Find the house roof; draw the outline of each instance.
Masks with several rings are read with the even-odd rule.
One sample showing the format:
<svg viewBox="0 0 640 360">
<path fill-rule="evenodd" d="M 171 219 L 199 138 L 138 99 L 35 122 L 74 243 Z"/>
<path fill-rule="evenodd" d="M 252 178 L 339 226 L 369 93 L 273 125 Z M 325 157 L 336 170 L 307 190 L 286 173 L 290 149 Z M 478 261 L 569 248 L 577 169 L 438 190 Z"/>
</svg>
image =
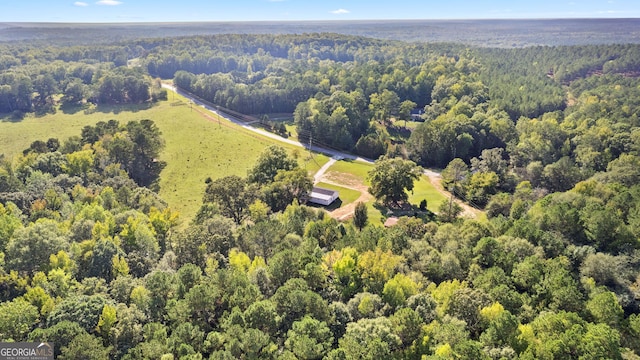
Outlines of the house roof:
<svg viewBox="0 0 640 360">
<path fill-rule="evenodd" d="M 327 189 L 318 187 L 314 187 L 309 195 L 309 200 L 312 202 L 316 202 L 313 200 L 321 200 L 331 202 L 336 199 L 339 195 L 339 192 L 334 190 Z"/>
<path fill-rule="evenodd" d="M 312 192 L 310 193 L 315 194 L 313 193 L 324 195 L 328 195 L 330 196 L 338 193 L 339 192 L 334 190 L 318 187 L 313 187 Z"/>
</svg>

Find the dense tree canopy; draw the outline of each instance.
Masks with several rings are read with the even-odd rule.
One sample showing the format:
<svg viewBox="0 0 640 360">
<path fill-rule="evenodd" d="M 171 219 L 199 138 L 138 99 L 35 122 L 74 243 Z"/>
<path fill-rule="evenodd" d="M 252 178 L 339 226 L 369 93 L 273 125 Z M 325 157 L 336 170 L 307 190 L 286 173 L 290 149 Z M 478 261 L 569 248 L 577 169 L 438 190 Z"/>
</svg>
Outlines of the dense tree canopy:
<svg viewBox="0 0 640 360">
<path fill-rule="evenodd" d="M 437 218 L 402 217 L 394 227 L 385 228 L 359 203 L 354 221 L 339 221 L 304 203 L 313 181 L 283 147 L 268 147 L 245 177 L 232 176 L 208 181 L 198 216 L 178 222 L 178 217 L 154 191 L 164 163 L 158 161 L 163 147 L 162 135 L 152 120 L 97 122 L 69 139 L 38 139 L 13 159 L 0 158 L 0 341 L 54 341 L 58 358 L 124 359 L 281 358 L 535 359 L 635 358 L 640 354 L 640 171 L 638 45 L 533 47 L 520 49 L 500 49 L 394 42 L 331 34 L 298 35 L 228 35 L 139 40 L 111 46 L 43 46 L 3 44 L 0 59 L 0 111 L 15 121 L 26 112 L 99 106 L 146 102 L 160 96 L 159 84 L 146 75 L 161 76 L 215 104 L 249 114 L 290 113 L 301 141 L 357 151 L 373 158 L 382 155 L 369 175 L 371 192 L 385 204 L 404 204 L 423 165 L 443 168 L 442 184 L 471 205 L 486 207 L 486 220 L 459 219 L 455 201 L 443 202 Z M 422 109 L 418 125 L 403 122 Z"/>
</svg>

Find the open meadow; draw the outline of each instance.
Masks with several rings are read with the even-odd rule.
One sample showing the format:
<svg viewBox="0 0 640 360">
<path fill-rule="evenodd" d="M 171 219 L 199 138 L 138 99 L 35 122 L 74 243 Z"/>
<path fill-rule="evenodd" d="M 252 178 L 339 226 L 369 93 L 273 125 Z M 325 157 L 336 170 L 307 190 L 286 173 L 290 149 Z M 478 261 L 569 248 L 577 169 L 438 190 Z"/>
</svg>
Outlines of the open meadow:
<svg viewBox="0 0 640 360">
<path fill-rule="evenodd" d="M 182 221 L 189 221 L 196 213 L 201 204 L 207 176 L 213 179 L 229 175 L 246 176 L 247 171 L 255 162 L 261 152 L 270 145 L 277 144 L 285 148 L 298 158 L 299 164 L 313 174 L 329 159 L 325 156 L 316 154 L 311 162 L 307 160 L 308 154 L 301 149 L 254 133 L 223 119 L 219 121 L 214 115 L 196 107 L 191 108 L 187 101 L 177 94 L 171 94 L 168 101 L 162 101 L 152 105 L 128 106 L 100 106 L 94 111 L 86 112 L 81 109 L 72 113 L 59 112 L 43 116 L 28 115 L 22 121 L 11 121 L 7 118 L 0 121 L 0 153 L 8 157 L 17 156 L 35 140 L 46 140 L 50 138 L 57 138 L 62 142 L 67 138 L 75 135 L 79 136 L 83 127 L 112 119 L 118 120 L 122 124 L 133 120 L 150 119 L 154 121 L 161 131 L 166 145 L 161 154 L 161 159 L 167 163 L 160 177 L 160 196 L 167 201 L 171 208 L 180 212 Z"/>
<path fill-rule="evenodd" d="M 151 119 L 157 124 L 165 141 L 165 146 L 160 158 L 167 163 L 160 176 L 160 196 L 167 201 L 171 208 L 179 212 L 184 223 L 190 221 L 200 207 L 205 186 L 205 180 L 209 177 L 214 179 L 230 175 L 245 176 L 249 168 L 253 166 L 259 155 L 267 146 L 277 144 L 287 149 L 311 175 L 329 160 L 324 154 L 314 154 L 311 160 L 307 151 L 247 130 L 199 107 L 193 107 L 184 97 L 171 92 L 167 101 L 161 101 L 152 105 L 100 106 L 91 110 L 63 111 L 43 116 L 28 115 L 20 121 L 10 121 L 8 117 L 0 121 L 0 152 L 9 157 L 18 155 L 34 141 L 58 138 L 61 142 L 70 136 L 79 135 L 84 126 L 114 119 L 123 124 L 131 120 Z M 372 168 L 371 164 L 342 160 L 332 165 L 326 177 L 329 182 L 322 185 L 341 191 L 341 209 L 353 203 L 368 191 L 367 174 Z M 429 210 L 435 211 L 444 198 L 424 176 L 415 185 L 415 189 L 410 195 L 411 203 L 417 204 L 423 199 L 427 200 Z M 374 206 L 374 199 L 369 196 L 364 198 L 369 206 L 369 218 L 377 224 L 382 215 Z"/>
</svg>

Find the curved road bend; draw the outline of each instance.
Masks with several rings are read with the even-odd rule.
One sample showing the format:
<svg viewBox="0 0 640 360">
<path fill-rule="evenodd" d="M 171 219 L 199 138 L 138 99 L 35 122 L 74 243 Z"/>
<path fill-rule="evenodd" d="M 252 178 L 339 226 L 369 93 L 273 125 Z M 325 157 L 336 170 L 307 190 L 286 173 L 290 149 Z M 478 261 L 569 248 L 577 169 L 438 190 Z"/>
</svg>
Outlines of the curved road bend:
<svg viewBox="0 0 640 360">
<path fill-rule="evenodd" d="M 329 162 L 331 165 L 321 168 L 314 177 L 314 181 L 317 183 L 324 173 L 336 160 L 347 159 L 373 164 L 373 160 L 355 155 L 321 147 L 314 145 L 310 146 L 294 140 L 282 137 L 264 130 L 254 127 L 227 114 L 219 112 L 213 107 L 195 98 L 190 94 L 181 90 L 174 86 L 163 83 L 161 87 L 175 92 L 197 105 L 217 115 L 248 130 L 279 141 L 316 152 L 328 155 L 333 158 Z M 423 174 L 428 177 L 438 191 L 446 197 L 450 197 L 452 195 L 441 186 L 441 174 L 432 170 L 424 169 Z M 458 199 L 454 200 L 464 208 L 464 214 L 475 217 L 480 211 L 464 203 Z"/>
<path fill-rule="evenodd" d="M 309 150 L 316 152 L 325 154 L 331 157 L 354 160 L 372 164 L 373 160 L 334 150 L 312 145 L 304 144 L 298 141 L 282 137 L 267 131 L 254 127 L 227 114 L 217 111 L 214 107 L 210 106 L 195 98 L 190 94 L 183 91 L 174 86 L 162 83 L 162 87 L 171 90 L 193 102 L 194 104 L 203 108 L 217 115 L 246 129 L 273 139 Z"/>
</svg>

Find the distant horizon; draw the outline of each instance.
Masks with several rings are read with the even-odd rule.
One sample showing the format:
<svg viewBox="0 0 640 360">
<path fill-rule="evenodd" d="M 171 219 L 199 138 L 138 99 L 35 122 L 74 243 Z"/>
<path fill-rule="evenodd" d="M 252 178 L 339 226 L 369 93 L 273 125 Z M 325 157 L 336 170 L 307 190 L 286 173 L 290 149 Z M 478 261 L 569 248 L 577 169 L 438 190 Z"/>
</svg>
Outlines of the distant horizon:
<svg viewBox="0 0 640 360">
<path fill-rule="evenodd" d="M 206 0 L 183 0 L 179 2 L 162 0 L 22 0 L 4 6 L 0 18 L 0 23 L 105 24 L 138 23 L 271 22 L 352 21 L 453 21 L 476 20 L 559 20 L 582 19 L 640 19 L 640 4 L 635 0 L 542 0 L 535 2 L 515 2 L 508 0 L 488 0 L 482 1 L 460 0 L 450 0 L 446 3 L 426 0 L 396 0 L 392 3 L 375 0 L 325 0 L 321 3 L 299 0 L 237 0 L 233 2 L 221 2 Z"/>
<path fill-rule="evenodd" d="M 375 22 L 449 22 L 482 21 L 503 21 L 507 22 L 512 21 L 590 21 L 607 20 L 611 21 L 620 20 L 640 20 L 640 17 L 623 17 L 617 18 L 603 17 L 599 18 L 593 17 L 591 18 L 473 18 L 429 19 L 353 19 L 301 20 L 212 20 L 174 21 L 136 21 L 90 22 L 68 21 L 64 22 L 48 21 L 0 21 L 0 24 L 46 24 L 61 25 L 65 24 L 84 25 L 119 25 L 117 24 L 130 25 L 163 24 L 180 24 L 233 23 L 332 23 Z"/>
</svg>

